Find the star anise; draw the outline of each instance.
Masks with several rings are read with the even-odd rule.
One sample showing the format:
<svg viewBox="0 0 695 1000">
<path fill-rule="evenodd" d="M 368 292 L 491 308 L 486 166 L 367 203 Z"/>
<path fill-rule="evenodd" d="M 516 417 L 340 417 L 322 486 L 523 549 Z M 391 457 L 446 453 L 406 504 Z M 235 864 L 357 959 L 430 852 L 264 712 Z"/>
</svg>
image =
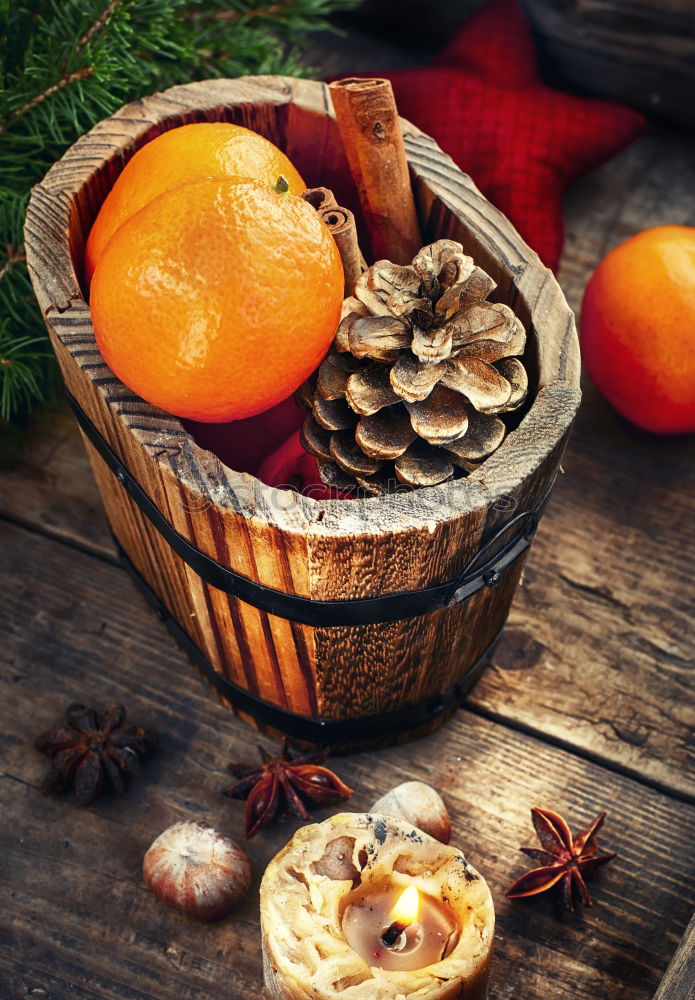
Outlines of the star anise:
<svg viewBox="0 0 695 1000">
<path fill-rule="evenodd" d="M 262 762 L 261 766 L 242 763 L 230 763 L 227 768 L 238 781 L 222 791 L 224 795 L 234 798 L 247 800 L 245 815 L 245 837 L 250 838 L 263 826 L 271 823 L 279 811 L 288 809 L 296 816 L 304 820 L 309 818 L 305 803 L 321 805 L 336 802 L 349 797 L 353 791 L 326 767 L 321 766 L 326 757 L 323 753 L 292 758 L 285 742 L 279 757 L 274 758 L 262 748 L 258 747 Z"/>
<path fill-rule="evenodd" d="M 592 904 L 583 876 L 591 877 L 599 866 L 615 858 L 615 853 L 600 854 L 596 836 L 607 814 L 603 811 L 587 828 L 573 836 L 566 821 L 556 813 L 535 807 L 532 811 L 533 824 L 543 849 L 521 847 L 524 853 L 541 863 L 541 867 L 530 870 L 513 884 L 506 893 L 507 897 L 518 898 L 535 895 L 543 892 L 560 882 L 562 887 L 562 896 L 565 907 L 569 910 L 573 910 L 573 887 L 577 889 L 586 907 Z"/>
<path fill-rule="evenodd" d="M 122 705 L 114 704 L 99 712 L 79 704 L 72 704 L 66 711 L 62 724 L 44 734 L 36 740 L 35 747 L 51 759 L 52 765 L 41 786 L 44 793 L 62 792 L 74 788 L 78 802 L 86 806 L 104 789 L 104 778 L 115 793 L 121 795 L 124 790 L 123 776 L 137 776 L 139 758 L 156 745 L 156 736 L 140 727 L 125 726 L 126 710 Z"/>
</svg>

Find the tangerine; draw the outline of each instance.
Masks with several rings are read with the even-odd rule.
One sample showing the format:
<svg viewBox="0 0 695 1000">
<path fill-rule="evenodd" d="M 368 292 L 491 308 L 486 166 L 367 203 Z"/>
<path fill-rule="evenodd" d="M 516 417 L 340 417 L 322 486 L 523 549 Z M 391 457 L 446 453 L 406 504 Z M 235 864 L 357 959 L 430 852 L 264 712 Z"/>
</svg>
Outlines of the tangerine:
<svg viewBox="0 0 695 1000">
<path fill-rule="evenodd" d="M 598 388 L 619 413 L 641 428 L 658 433 L 695 432 L 695 228 L 672 225 L 651 228 L 635 235 L 610 252 L 599 265 L 587 285 L 582 308 L 581 333 L 582 355 L 588 371 Z"/>
<path fill-rule="evenodd" d="M 204 422 L 223 422 L 255 415 L 288 397 L 318 365 L 326 353 L 337 328 L 343 296 L 342 263 L 333 238 L 313 208 L 302 199 L 260 183 L 207 179 L 175 187 L 155 198 L 120 226 L 103 252 L 93 276 L 90 303 L 97 342 L 107 364 L 124 383 L 149 402 L 176 415 Z"/>
<path fill-rule="evenodd" d="M 291 193 L 299 195 L 307 188 L 304 181 L 284 153 L 262 136 L 241 126 L 227 123 L 198 123 L 178 127 L 161 134 L 138 150 L 125 166 L 103 203 L 89 235 L 85 252 L 85 269 L 87 280 L 91 280 L 96 264 L 110 238 L 126 219 L 163 192 L 181 184 L 208 177 L 226 177 L 274 184 L 281 173 L 287 178 Z"/>
</svg>

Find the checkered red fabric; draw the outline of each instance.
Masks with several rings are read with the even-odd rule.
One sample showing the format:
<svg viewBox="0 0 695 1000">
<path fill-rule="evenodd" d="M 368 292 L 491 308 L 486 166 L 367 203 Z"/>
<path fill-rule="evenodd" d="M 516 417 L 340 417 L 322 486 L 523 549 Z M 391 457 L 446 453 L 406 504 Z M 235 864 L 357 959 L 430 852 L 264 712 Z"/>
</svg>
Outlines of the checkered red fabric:
<svg viewBox="0 0 695 1000">
<path fill-rule="evenodd" d="M 563 242 L 562 193 L 569 182 L 615 155 L 639 134 L 644 125 L 643 115 L 615 103 L 569 95 L 550 88 L 540 83 L 530 31 L 517 0 L 492 0 L 468 20 L 429 67 L 405 71 L 354 75 L 389 77 L 392 81 L 400 113 L 433 137 L 508 218 L 549 267 L 556 269 Z"/>
</svg>

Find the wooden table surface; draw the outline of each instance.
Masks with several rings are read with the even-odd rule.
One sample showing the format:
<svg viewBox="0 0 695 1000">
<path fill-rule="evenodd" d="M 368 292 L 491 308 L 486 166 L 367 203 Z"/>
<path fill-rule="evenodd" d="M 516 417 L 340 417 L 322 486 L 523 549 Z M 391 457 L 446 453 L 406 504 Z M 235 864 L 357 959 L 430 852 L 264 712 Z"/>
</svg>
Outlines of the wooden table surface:
<svg viewBox="0 0 695 1000">
<path fill-rule="evenodd" d="M 559 481 L 533 547 L 502 641 L 469 701 L 439 733 L 390 750 L 336 759 L 333 767 L 356 789 L 349 807 L 365 811 L 383 792 L 409 777 L 427 780 L 441 790 L 453 818 L 454 840 L 487 878 L 495 900 L 499 927 L 490 989 L 493 1000 L 646 1000 L 654 994 L 691 915 L 695 887 L 692 834 L 695 823 L 695 781 L 688 757 L 695 719 L 689 673 L 693 660 L 693 544 L 695 533 L 694 438 L 661 438 L 637 431 L 618 418 L 586 382 L 584 401 Z M 154 837 L 172 821 L 202 817 L 240 838 L 244 804 L 221 797 L 228 760 L 254 759 L 257 734 L 219 706 L 119 567 L 74 421 L 63 410 L 36 420 L 20 464 L 0 473 L 0 721 L 2 800 L 0 863 L 0 997 L 15 1000 L 90 1000 L 256 1000 L 262 996 L 257 890 L 262 870 L 298 825 L 291 819 L 260 834 L 247 845 L 255 874 L 252 892 L 238 913 L 215 925 L 199 924 L 161 906 L 142 884 L 141 858 Z M 578 307 L 584 282 L 607 249 L 637 230 L 664 222 L 695 224 L 695 137 L 656 124 L 622 156 L 573 187 L 566 201 L 568 239 L 559 277 L 573 306 Z M 122 799 L 105 798 L 83 809 L 67 799 L 44 798 L 38 791 L 47 763 L 31 743 L 74 700 L 98 706 L 113 700 L 127 704 L 131 718 L 160 732 L 161 749 Z M 619 854 L 591 886 L 595 907 L 566 914 L 554 893 L 521 902 L 505 899 L 505 888 L 528 867 L 518 845 L 533 842 L 529 810 L 534 804 L 560 811 L 577 830 L 604 808 L 608 813 L 601 845 Z"/>
</svg>

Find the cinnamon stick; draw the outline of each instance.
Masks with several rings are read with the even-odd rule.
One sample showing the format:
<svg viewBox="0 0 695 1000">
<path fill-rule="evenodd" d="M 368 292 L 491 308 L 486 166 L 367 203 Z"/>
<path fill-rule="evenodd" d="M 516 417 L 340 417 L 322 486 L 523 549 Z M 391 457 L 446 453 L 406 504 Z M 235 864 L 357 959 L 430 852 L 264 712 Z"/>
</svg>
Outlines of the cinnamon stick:
<svg viewBox="0 0 695 1000">
<path fill-rule="evenodd" d="M 300 196 L 315 208 L 319 216 L 330 231 L 335 241 L 343 263 L 345 296 L 353 295 L 354 283 L 367 266 L 359 247 L 355 220 L 352 211 L 339 206 L 332 191 L 324 186 L 305 190 Z"/>
<path fill-rule="evenodd" d="M 346 78 L 329 85 L 339 129 L 351 173 L 355 182 L 365 220 L 371 234 L 373 257 L 386 258 L 397 264 L 409 264 L 422 245 L 398 113 L 391 83 L 387 80 Z"/>
<path fill-rule="evenodd" d="M 336 205 L 335 207 L 325 207 L 319 210 L 318 215 L 331 232 L 339 251 L 343 265 L 345 297 L 353 295 L 356 280 L 367 267 L 359 247 L 355 221 L 353 213 L 347 209 Z"/>
<path fill-rule="evenodd" d="M 316 187 L 305 190 L 301 195 L 301 198 L 308 202 L 318 211 L 324 208 L 337 207 L 337 202 L 332 191 L 325 187 Z"/>
</svg>

